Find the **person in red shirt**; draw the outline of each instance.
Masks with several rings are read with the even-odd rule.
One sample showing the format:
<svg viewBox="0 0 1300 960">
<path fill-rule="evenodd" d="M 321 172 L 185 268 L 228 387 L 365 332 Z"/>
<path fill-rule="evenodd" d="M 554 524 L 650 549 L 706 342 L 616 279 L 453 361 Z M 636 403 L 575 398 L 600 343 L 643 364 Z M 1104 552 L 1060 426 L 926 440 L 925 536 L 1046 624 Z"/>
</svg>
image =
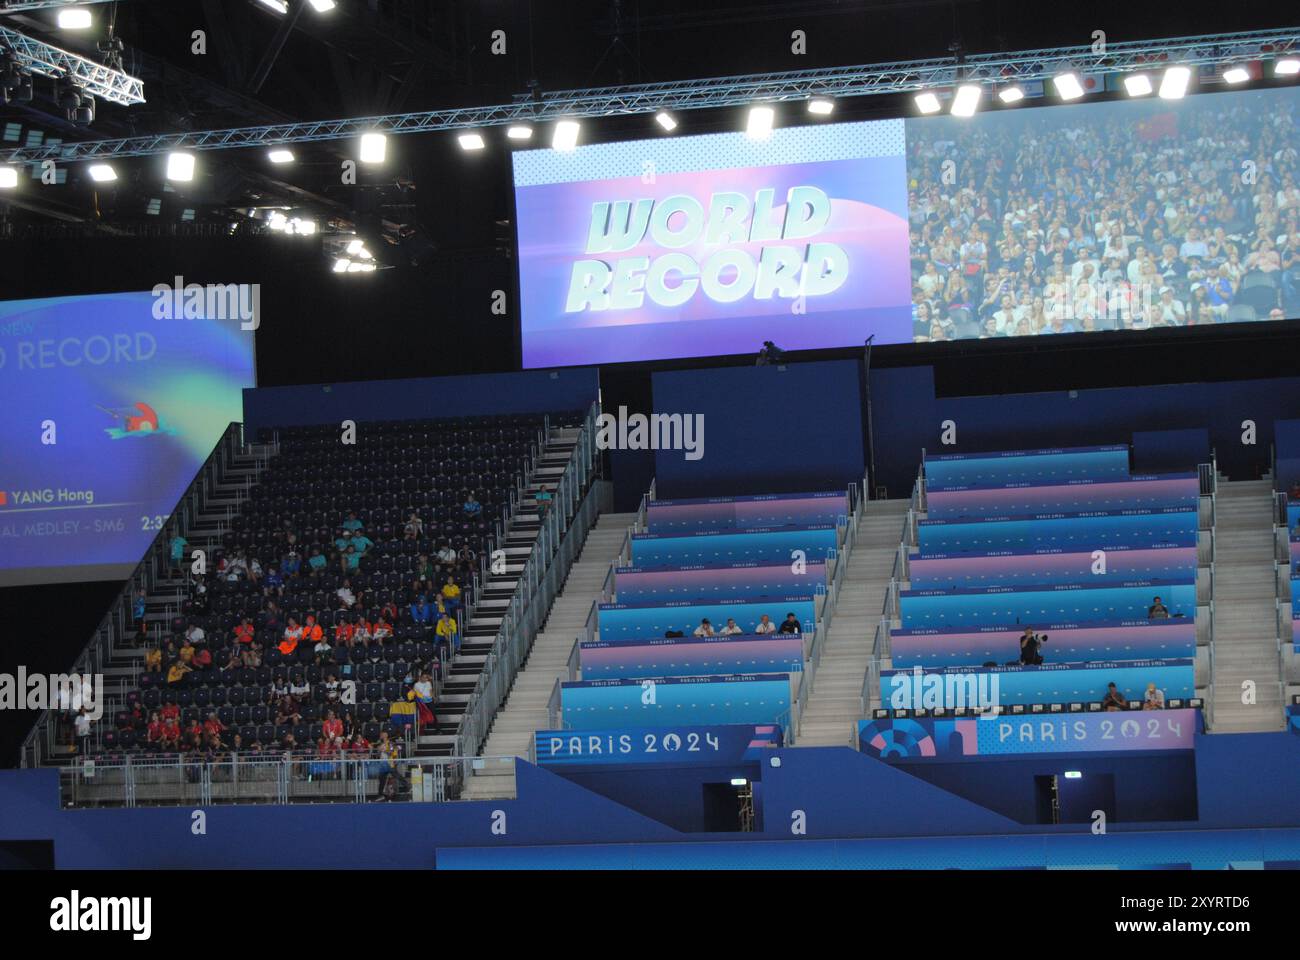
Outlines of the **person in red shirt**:
<svg viewBox="0 0 1300 960">
<path fill-rule="evenodd" d="M 255 635 L 255 630 L 249 617 L 244 617 L 241 623 L 235 627 L 234 631 L 236 642 L 244 644 L 251 644 Z"/>
<path fill-rule="evenodd" d="M 168 700 L 163 706 L 160 712 L 160 716 L 163 721 L 178 720 L 180 715 L 180 710 L 178 705 L 174 701 Z"/>
<path fill-rule="evenodd" d="M 355 626 L 350 622 L 345 620 L 336 624 L 334 629 L 336 643 L 341 643 L 351 648 L 355 631 Z"/>
<path fill-rule="evenodd" d="M 211 653 L 206 646 L 198 649 L 193 658 L 193 663 L 194 667 L 201 670 L 205 670 L 211 667 L 212 663 L 212 658 Z"/>
<path fill-rule="evenodd" d="M 193 740 L 196 736 L 201 739 L 203 732 L 203 727 L 197 719 L 195 719 L 185 727 L 184 732 L 186 740 Z"/>
<path fill-rule="evenodd" d="M 326 718 L 322 724 L 322 733 L 324 737 L 332 741 L 336 738 L 341 737 L 343 732 L 343 725 L 341 720 L 337 718 L 333 710 L 327 711 Z"/>
<path fill-rule="evenodd" d="M 181 736 L 181 731 L 179 723 L 175 718 L 164 720 L 160 744 L 163 749 L 168 750 L 174 750 L 178 748 Z"/>
<path fill-rule="evenodd" d="M 210 713 L 202 728 L 205 735 L 215 736 L 219 739 L 225 728 L 215 712 Z"/>
<path fill-rule="evenodd" d="M 158 712 L 154 711 L 150 716 L 150 721 L 147 727 L 147 741 L 152 744 L 160 742 L 163 737 L 164 728 L 164 724 L 160 718 Z"/>
</svg>

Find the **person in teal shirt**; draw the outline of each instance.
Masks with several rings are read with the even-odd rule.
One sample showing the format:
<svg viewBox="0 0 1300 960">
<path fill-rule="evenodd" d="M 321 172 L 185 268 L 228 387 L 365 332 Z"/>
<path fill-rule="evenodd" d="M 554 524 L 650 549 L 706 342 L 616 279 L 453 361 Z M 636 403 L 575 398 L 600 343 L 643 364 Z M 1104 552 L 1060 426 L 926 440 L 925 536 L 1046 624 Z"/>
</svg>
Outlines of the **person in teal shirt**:
<svg viewBox="0 0 1300 960">
<path fill-rule="evenodd" d="M 313 574 L 322 572 L 326 566 L 326 559 L 321 553 L 319 548 L 315 548 L 308 562 Z"/>
<path fill-rule="evenodd" d="M 183 560 L 185 548 L 189 542 L 177 532 L 170 540 L 170 554 L 172 563 L 178 567 L 183 566 Z"/>
<path fill-rule="evenodd" d="M 346 531 L 340 529 L 338 535 L 333 542 L 337 549 L 341 552 L 345 551 L 352 542 L 352 539 Z"/>
<path fill-rule="evenodd" d="M 359 555 L 364 553 L 375 544 L 360 530 L 357 530 L 349 542 L 351 546 L 355 547 Z"/>
<path fill-rule="evenodd" d="M 345 574 L 355 571 L 359 568 L 359 562 L 361 558 L 361 554 L 357 552 L 353 546 L 349 545 L 346 551 L 341 558 L 342 564 L 342 569 Z"/>
<path fill-rule="evenodd" d="M 342 526 L 343 530 L 352 531 L 360 530 L 364 524 L 359 520 L 354 512 L 350 512 L 347 519 L 343 522 Z"/>
</svg>

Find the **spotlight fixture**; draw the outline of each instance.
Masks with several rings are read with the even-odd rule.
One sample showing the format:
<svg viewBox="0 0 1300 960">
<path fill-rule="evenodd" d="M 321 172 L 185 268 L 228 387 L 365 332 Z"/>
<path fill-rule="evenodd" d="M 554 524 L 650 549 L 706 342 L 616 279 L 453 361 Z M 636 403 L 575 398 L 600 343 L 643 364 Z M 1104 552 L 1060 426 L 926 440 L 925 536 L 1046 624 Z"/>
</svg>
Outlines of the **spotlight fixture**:
<svg viewBox="0 0 1300 960">
<path fill-rule="evenodd" d="M 1251 78 L 1248 69 L 1239 66 L 1235 66 L 1227 69 L 1222 73 L 1222 77 L 1225 82 L 1231 84 L 1239 84 L 1247 81 Z"/>
<path fill-rule="evenodd" d="M 820 97 L 808 100 L 808 112 L 817 115 L 828 115 L 832 113 L 834 109 L 834 101 L 828 98 Z"/>
<path fill-rule="evenodd" d="M 771 133 L 774 124 L 775 112 L 771 106 L 755 106 L 750 108 L 747 118 L 746 133 L 749 138 L 759 140 L 766 139 Z"/>
<path fill-rule="evenodd" d="M 933 114 L 939 112 L 941 108 L 940 102 L 937 96 L 932 92 L 927 91 L 919 94 L 914 99 L 915 103 L 919 111 L 923 114 Z"/>
<path fill-rule="evenodd" d="M 476 132 L 470 132 L 458 135 L 458 142 L 462 150 L 467 151 L 475 151 L 484 149 L 485 143 L 482 136 Z"/>
<path fill-rule="evenodd" d="M 1126 93 L 1131 97 L 1137 97 L 1146 96 L 1152 93 L 1154 87 L 1148 75 L 1140 73 L 1136 73 L 1125 76 L 1123 82 Z"/>
<path fill-rule="evenodd" d="M 1274 73 L 1278 76 L 1292 76 L 1300 73 L 1300 59 L 1289 57 L 1276 61 L 1274 68 Z"/>
<path fill-rule="evenodd" d="M 371 263 L 365 263 L 351 262 L 348 266 L 346 272 L 350 273 L 363 272 L 373 272 L 376 268 L 375 264 Z"/>
<path fill-rule="evenodd" d="M 1003 103 L 1008 104 L 1018 102 L 1023 99 L 1025 95 L 1023 89 L 1018 86 L 1011 86 L 1005 88 L 998 92 L 998 97 Z"/>
<path fill-rule="evenodd" d="M 195 158 L 193 154 L 182 152 L 173 152 L 167 157 L 166 179 L 179 182 L 188 182 L 194 180 Z"/>
<path fill-rule="evenodd" d="M 1172 66 L 1166 69 L 1162 77 L 1158 94 L 1161 99 L 1180 99 L 1185 96 L 1191 80 L 1191 68 L 1184 66 Z"/>
<path fill-rule="evenodd" d="M 309 0 L 311 6 L 318 12 L 323 13 L 332 10 L 336 7 L 336 0 Z"/>
<path fill-rule="evenodd" d="M 92 16 L 90 10 L 78 7 L 72 7 L 59 10 L 57 17 L 57 23 L 60 29 L 69 30 L 80 30 L 89 28 L 92 24 Z"/>
<path fill-rule="evenodd" d="M 957 88 L 952 103 L 950 111 L 953 116 L 964 117 L 972 117 L 977 109 L 983 92 L 981 86 L 974 84 L 963 84 Z"/>
<path fill-rule="evenodd" d="M 89 167 L 87 172 L 93 181 L 100 182 L 111 182 L 116 180 L 117 178 L 114 168 L 110 165 L 106 164 L 97 164 Z"/>
<path fill-rule="evenodd" d="M 571 150 L 576 147 L 580 126 L 578 122 L 571 120 L 560 120 L 555 125 L 552 136 L 552 148 L 558 150 Z"/>
<path fill-rule="evenodd" d="M 667 132 L 673 131 L 678 125 L 674 117 L 669 113 L 660 111 L 655 117 L 656 122 Z"/>
<path fill-rule="evenodd" d="M 530 140 L 533 134 L 532 128 L 526 125 L 512 125 L 507 128 L 506 136 L 512 140 Z"/>
<path fill-rule="evenodd" d="M 285 164 L 294 162 L 295 157 L 292 151 L 287 149 L 274 149 L 268 152 L 268 158 L 272 163 L 279 164 Z"/>
<path fill-rule="evenodd" d="M 0 189 L 13 189 L 17 187 L 18 183 L 18 172 L 17 168 L 10 166 L 0 166 Z"/>
<path fill-rule="evenodd" d="M 286 14 L 288 11 L 288 5 L 287 0 L 259 0 L 263 5 L 281 14 Z"/>
<path fill-rule="evenodd" d="M 1084 95 L 1084 89 L 1077 75 L 1071 71 L 1053 77 L 1053 83 L 1057 93 L 1062 99 L 1067 101 L 1077 99 Z"/>
<path fill-rule="evenodd" d="M 354 239 L 347 244 L 346 251 L 349 256 L 355 256 L 362 252 L 364 248 L 364 242 L 360 239 Z"/>
<path fill-rule="evenodd" d="M 338 273 L 347 272 L 351 262 L 348 258 L 339 258 L 334 261 L 332 269 L 333 272 Z"/>
<path fill-rule="evenodd" d="M 386 135 L 378 133 L 368 133 L 361 136 L 360 143 L 359 158 L 361 162 L 376 164 L 384 162 L 386 155 Z"/>
</svg>

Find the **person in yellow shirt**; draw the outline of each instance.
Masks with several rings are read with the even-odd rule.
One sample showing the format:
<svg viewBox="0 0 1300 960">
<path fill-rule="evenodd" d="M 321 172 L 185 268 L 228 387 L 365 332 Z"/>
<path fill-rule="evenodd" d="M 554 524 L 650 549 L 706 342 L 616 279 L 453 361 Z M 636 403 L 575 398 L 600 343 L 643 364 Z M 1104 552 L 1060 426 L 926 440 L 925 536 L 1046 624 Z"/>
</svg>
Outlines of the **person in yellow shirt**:
<svg viewBox="0 0 1300 960">
<path fill-rule="evenodd" d="M 146 672 L 153 673 L 161 672 L 162 660 L 162 652 L 160 647 L 154 647 L 146 652 L 144 660 Z"/>
<path fill-rule="evenodd" d="M 191 672 L 191 668 L 184 662 L 177 660 L 170 665 L 167 674 L 167 681 L 169 685 L 177 685 L 181 684 L 188 673 Z"/>
<path fill-rule="evenodd" d="M 441 589 L 441 596 L 445 602 L 445 606 L 452 612 L 459 608 L 460 603 L 461 589 L 455 582 L 453 576 L 449 574 L 446 579 L 445 583 Z"/>
<path fill-rule="evenodd" d="M 444 613 L 437 622 L 435 632 L 439 643 L 446 643 L 453 652 L 459 651 L 459 635 L 456 620 Z"/>
</svg>

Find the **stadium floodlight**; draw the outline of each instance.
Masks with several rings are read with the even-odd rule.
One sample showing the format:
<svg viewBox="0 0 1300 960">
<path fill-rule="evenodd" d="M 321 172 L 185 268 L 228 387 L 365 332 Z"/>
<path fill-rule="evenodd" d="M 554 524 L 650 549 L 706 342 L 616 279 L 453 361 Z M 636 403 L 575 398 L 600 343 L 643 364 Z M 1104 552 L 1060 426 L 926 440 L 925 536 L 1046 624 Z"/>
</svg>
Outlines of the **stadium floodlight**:
<svg viewBox="0 0 1300 960">
<path fill-rule="evenodd" d="M 364 272 L 373 272 L 376 268 L 375 264 L 371 263 L 363 263 L 353 262 L 348 265 L 347 270 L 348 273 Z"/>
<path fill-rule="evenodd" d="M 1300 73 L 1300 59 L 1289 57 L 1276 61 L 1274 68 L 1275 75 L 1280 76 L 1291 76 Z"/>
<path fill-rule="evenodd" d="M 937 96 L 932 92 L 928 92 L 919 93 L 914 99 L 915 103 L 919 111 L 923 114 L 933 114 L 939 112 L 941 108 L 940 102 Z"/>
<path fill-rule="evenodd" d="M 507 137 L 512 140 L 530 140 L 533 134 L 533 130 L 530 126 L 517 124 L 509 126 L 506 133 Z"/>
<path fill-rule="evenodd" d="M 478 132 L 461 133 L 457 139 L 462 150 L 467 151 L 475 151 L 484 149 L 485 143 L 482 136 Z"/>
<path fill-rule="evenodd" d="M 318 12 L 323 13 L 332 10 L 336 7 L 336 0 L 309 0 L 312 7 Z"/>
<path fill-rule="evenodd" d="M 733 778 L 729 781 L 731 785 L 737 787 L 742 787 L 747 785 L 748 783 L 747 779 L 743 778 Z"/>
<path fill-rule="evenodd" d="M 360 239 L 354 239 L 347 244 L 346 251 L 349 256 L 355 256 L 361 253 L 364 248 L 364 242 Z"/>
<path fill-rule="evenodd" d="M 1082 771 L 1072 770 L 1070 771 L 1065 771 L 1064 774 L 1065 779 L 1082 779 Z"/>
<path fill-rule="evenodd" d="M 998 92 L 998 97 L 1003 103 L 1008 104 L 1018 102 L 1026 97 L 1023 90 L 1020 86 L 1011 86 L 1005 88 Z"/>
<path fill-rule="evenodd" d="M 263 5 L 281 14 L 286 14 L 288 11 L 288 5 L 287 0 L 259 0 Z"/>
<path fill-rule="evenodd" d="M 818 97 L 808 100 L 808 112 L 817 115 L 828 115 L 832 113 L 834 109 L 834 100 L 823 97 Z"/>
<path fill-rule="evenodd" d="M 99 182 L 109 182 L 117 180 L 117 176 L 113 167 L 107 164 L 97 164 L 88 167 L 88 173 L 92 180 Z"/>
<path fill-rule="evenodd" d="M 748 112 L 746 124 L 746 133 L 749 138 L 757 140 L 766 139 L 771 133 L 774 125 L 775 111 L 771 106 L 760 105 L 751 107 Z"/>
<path fill-rule="evenodd" d="M 378 133 L 369 133 L 361 135 L 359 157 L 361 162 L 377 164 L 384 162 L 386 155 L 386 135 Z"/>
<path fill-rule="evenodd" d="M 269 215 L 267 222 L 268 228 L 275 231 L 285 231 L 288 226 L 288 220 L 282 212 L 278 210 L 274 210 Z"/>
<path fill-rule="evenodd" d="M 92 15 L 89 9 L 78 7 L 72 7 L 59 10 L 57 17 L 57 23 L 60 29 L 69 30 L 77 30 L 88 29 L 92 24 Z"/>
<path fill-rule="evenodd" d="M 346 258 L 339 258 L 335 260 L 332 268 L 333 272 L 338 273 L 346 272 L 351 264 L 350 260 Z"/>
<path fill-rule="evenodd" d="M 295 156 L 291 150 L 281 148 L 269 151 L 268 158 L 272 163 L 279 164 L 285 164 L 294 162 Z"/>
<path fill-rule="evenodd" d="M 1053 83 L 1057 93 L 1063 100 L 1073 100 L 1082 97 L 1085 91 L 1076 73 L 1068 72 L 1053 77 Z"/>
<path fill-rule="evenodd" d="M 1224 70 L 1222 77 L 1225 82 L 1231 84 L 1239 84 L 1250 80 L 1250 73 L 1245 67 L 1235 66 Z"/>
<path fill-rule="evenodd" d="M 661 111 L 654 116 L 656 121 L 667 133 L 672 131 L 679 125 L 674 117 L 669 113 L 665 111 Z"/>
<path fill-rule="evenodd" d="M 558 121 L 554 126 L 551 147 L 556 150 L 571 150 L 576 148 L 580 125 L 577 121 L 567 119 Z"/>
<path fill-rule="evenodd" d="M 1126 92 L 1130 97 L 1137 97 L 1146 96 L 1152 93 L 1153 87 L 1150 78 L 1145 74 L 1138 73 L 1125 76 L 1123 81 Z"/>
<path fill-rule="evenodd" d="M 1166 69 L 1162 77 L 1158 94 L 1161 99 L 1180 99 L 1185 96 L 1191 79 L 1191 71 L 1189 67 L 1183 66 L 1172 66 Z"/>
<path fill-rule="evenodd" d="M 0 167 L 0 189 L 13 189 L 17 187 L 18 183 L 18 172 L 17 168 L 10 166 Z"/>
<path fill-rule="evenodd" d="M 950 109 L 951 115 L 961 117 L 972 117 L 977 109 L 983 93 L 982 87 L 977 84 L 963 84 L 957 88 Z"/>
<path fill-rule="evenodd" d="M 188 182 L 193 180 L 195 167 L 195 158 L 193 154 L 182 152 L 173 152 L 167 157 L 166 179 L 181 182 Z"/>
</svg>

